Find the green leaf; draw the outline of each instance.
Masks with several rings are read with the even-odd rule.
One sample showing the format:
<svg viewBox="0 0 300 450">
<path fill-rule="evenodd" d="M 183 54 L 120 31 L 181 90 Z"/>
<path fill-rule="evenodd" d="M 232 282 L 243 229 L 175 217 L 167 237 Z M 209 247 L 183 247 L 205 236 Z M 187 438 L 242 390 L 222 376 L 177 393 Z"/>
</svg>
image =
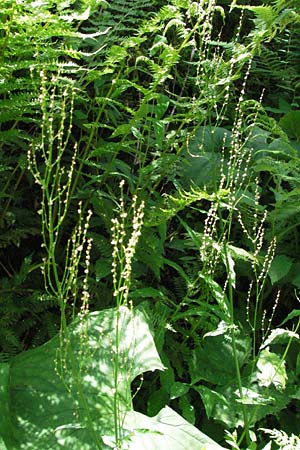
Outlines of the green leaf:
<svg viewBox="0 0 300 450">
<path fill-rule="evenodd" d="M 0 450 L 7 450 L 7 448 L 4 443 L 3 438 L 2 440 L 0 436 Z"/>
<path fill-rule="evenodd" d="M 261 349 L 265 348 L 271 344 L 285 343 L 291 340 L 292 339 L 299 339 L 299 335 L 291 330 L 287 330 L 278 328 L 273 330 L 272 330 L 268 337 L 267 338 L 263 343 L 260 348 Z"/>
<path fill-rule="evenodd" d="M 144 288 L 140 288 L 135 290 L 130 293 L 130 298 L 134 299 L 149 298 L 159 299 L 163 301 L 167 299 L 167 296 L 160 290 L 150 287 L 146 287 Z"/>
<path fill-rule="evenodd" d="M 16 286 L 19 286 L 26 278 L 29 272 L 30 272 L 32 260 L 32 255 L 28 255 L 30 256 L 25 257 L 20 268 L 19 272 L 15 275 L 14 280 Z"/>
<path fill-rule="evenodd" d="M 273 402 L 274 401 L 273 397 L 269 396 L 262 395 L 258 392 L 252 389 L 243 387 L 242 390 L 242 397 L 240 397 L 239 389 L 234 393 L 239 397 L 235 400 L 239 403 L 246 405 L 267 405 Z"/>
<path fill-rule="evenodd" d="M 272 383 L 276 389 L 282 390 L 286 388 L 287 375 L 285 367 L 285 361 L 283 361 L 281 357 L 274 353 L 271 353 L 268 348 L 266 348 L 260 352 L 259 358 L 257 364 L 259 371 L 257 374 L 257 378 L 260 386 L 265 387 L 269 387 Z"/>
<path fill-rule="evenodd" d="M 181 276 L 185 281 L 188 287 L 192 285 L 192 283 L 189 277 L 181 267 L 176 263 L 166 258 L 163 258 L 164 264 L 165 264 L 175 269 Z"/>
<path fill-rule="evenodd" d="M 228 247 L 228 248 L 230 251 L 230 253 L 234 259 L 245 261 L 250 261 L 257 262 L 257 258 L 251 253 L 242 248 L 234 246 L 229 244 Z"/>
<path fill-rule="evenodd" d="M 115 447 L 115 411 L 118 417 L 122 444 L 120 448 L 133 450 L 138 449 L 171 448 L 175 450 L 183 450 L 189 448 L 200 449 L 212 441 L 170 409 L 165 407 L 154 419 L 132 411 L 130 382 L 145 370 L 165 369 L 158 356 L 150 330 L 141 310 L 132 311 L 124 307 L 89 314 L 85 322 L 77 320 L 68 328 L 63 336 L 57 336 L 39 348 L 22 353 L 13 359 L 10 366 L 3 364 L 0 371 L 1 385 L 0 397 L 1 407 L 0 433 L 8 450 L 57 450 L 61 448 L 76 450 L 91 450 Z M 222 448 L 213 443 L 217 450 Z"/>
<path fill-rule="evenodd" d="M 0 428 L 1 434 L 0 438 L 2 437 L 0 444 L 1 449 L 1 441 L 7 442 L 8 441 L 12 443 L 12 445 L 17 445 L 14 436 L 14 431 L 9 409 L 9 392 L 8 388 L 9 384 L 9 365 L 6 363 L 2 363 L 0 366 L 0 381 L 1 379 L 0 388 L 0 403 L 1 407 L 0 422 Z M 5 449 L 7 447 L 2 447 Z"/>
<path fill-rule="evenodd" d="M 235 266 L 235 262 L 227 245 L 226 243 L 226 247 L 222 249 L 222 251 L 221 256 L 228 273 L 228 280 L 231 284 L 234 289 L 235 289 L 236 285 L 236 277 Z"/>
<path fill-rule="evenodd" d="M 112 134 L 112 136 L 110 137 L 114 138 L 120 136 L 125 136 L 129 135 L 129 134 L 132 130 L 132 128 L 130 124 L 122 124 L 118 126 Z"/>
<path fill-rule="evenodd" d="M 231 383 L 236 377 L 236 368 L 231 335 L 232 331 L 225 329 L 225 333 L 214 336 L 209 336 L 205 338 L 203 344 L 192 352 L 192 357 L 189 365 L 192 384 L 196 383 L 201 380 L 204 380 L 213 383 L 222 385 L 227 383 Z M 250 339 L 246 337 L 240 336 L 238 332 L 236 332 L 236 355 L 240 368 L 247 362 L 251 346 Z"/>
<path fill-rule="evenodd" d="M 130 443 L 129 450 L 154 450 L 158 449 L 179 450 L 225 450 L 224 448 L 190 424 L 178 414 L 169 407 L 164 407 L 157 416 L 150 418 L 137 412 L 131 412 L 125 418 L 125 427 L 129 429 L 134 429 L 134 433 L 132 434 Z"/>
<path fill-rule="evenodd" d="M 99 259 L 96 261 L 95 268 L 96 280 L 97 282 L 106 277 L 111 273 L 111 261 L 106 259 Z"/>
<path fill-rule="evenodd" d="M 162 408 L 166 406 L 169 400 L 169 395 L 167 391 L 163 388 L 158 389 L 160 390 L 155 391 L 149 396 L 147 404 L 147 412 L 151 417 L 157 414 Z"/>
<path fill-rule="evenodd" d="M 223 288 L 220 287 L 218 283 L 214 281 L 211 277 L 205 274 L 199 272 L 198 277 L 204 281 L 206 281 L 205 282 L 209 288 L 211 293 L 217 302 L 221 310 L 224 314 L 224 319 L 226 320 L 230 320 L 230 308 L 227 296 Z"/>
<path fill-rule="evenodd" d="M 244 427 L 243 405 L 246 406 L 249 424 L 253 425 L 268 415 L 276 413 L 283 410 L 287 405 L 292 397 L 288 389 L 282 392 L 271 386 L 267 389 L 258 385 L 257 381 L 251 383 L 250 377 L 242 377 L 242 381 L 244 385 L 242 388 L 242 395 L 241 397 L 235 376 L 228 385 L 218 386 L 211 389 L 206 386 L 192 386 L 200 394 L 207 413 L 212 418 L 216 421 L 220 421 L 225 424 L 227 428 L 231 428 Z"/>
<path fill-rule="evenodd" d="M 132 312 L 123 307 L 119 312 L 115 309 L 90 314 L 88 318 L 88 334 L 86 342 L 82 343 L 82 323 L 77 321 L 68 329 L 67 343 L 64 348 L 60 348 L 59 335 L 54 338 L 40 348 L 23 353 L 14 358 L 9 371 L 9 379 L 8 394 L 10 398 L 9 411 L 16 442 L 4 436 L 5 429 L 1 427 L 1 433 L 9 450 L 28 449 L 56 449 L 61 447 L 85 450 L 99 448 L 102 434 L 113 434 L 114 384 L 117 335 L 116 331 L 117 319 L 119 324 L 118 338 L 119 342 L 118 361 L 118 399 L 120 414 L 125 415 L 131 408 L 130 382 L 144 371 L 164 368 L 159 358 L 148 326 L 141 312 Z M 64 373 L 59 374 L 61 365 Z"/>
<path fill-rule="evenodd" d="M 195 413 L 194 406 L 192 405 L 188 394 L 184 395 L 179 398 L 179 404 L 182 414 L 182 415 L 189 423 L 194 424 L 195 424 L 196 417 L 195 419 Z"/>
<path fill-rule="evenodd" d="M 286 322 L 294 318 L 295 317 L 299 317 L 300 315 L 300 310 L 293 310 L 292 312 L 288 314 L 288 316 L 283 320 L 285 321 L 281 322 L 280 326 L 284 325 Z"/>
<path fill-rule="evenodd" d="M 181 183 L 185 188 L 190 187 L 192 182 L 193 183 L 198 186 L 202 187 L 206 185 L 214 185 L 220 177 L 220 172 L 221 152 L 222 148 L 227 147 L 230 143 L 231 132 L 222 127 L 204 126 L 199 126 L 194 135 L 188 140 L 187 147 L 183 154 L 183 158 L 178 162 L 180 179 Z"/>
<path fill-rule="evenodd" d="M 157 120 L 162 119 L 162 118 L 166 112 L 169 106 L 170 100 L 168 96 L 161 94 L 157 94 L 156 101 L 157 99 L 157 105 L 154 106 L 154 110 L 156 118 Z"/>
<path fill-rule="evenodd" d="M 277 282 L 283 278 L 287 275 L 291 268 L 293 263 L 292 259 L 288 257 L 285 255 L 279 255 L 274 258 L 271 264 L 270 270 L 269 270 L 268 274 L 271 280 L 272 285 L 273 284 Z"/>
<path fill-rule="evenodd" d="M 190 385 L 186 383 L 176 382 L 171 386 L 170 392 L 170 396 L 172 400 L 173 399 L 180 397 L 184 395 L 189 391 L 190 387 Z"/>
<path fill-rule="evenodd" d="M 223 321 L 219 322 L 218 326 L 215 330 L 205 333 L 204 337 L 212 336 L 216 336 L 223 335 L 227 333 L 232 329 L 232 325 L 229 324 Z"/>
<path fill-rule="evenodd" d="M 215 408 L 217 404 L 221 404 L 227 407 L 228 409 L 228 403 L 226 399 L 222 394 L 211 389 L 206 386 L 202 385 L 204 386 L 193 386 L 193 389 L 197 391 L 200 395 L 202 399 L 205 409 L 207 417 L 209 418 L 213 417 L 213 415 Z"/>
<path fill-rule="evenodd" d="M 296 110 L 298 111 L 290 111 L 283 116 L 280 120 L 279 123 L 283 129 L 291 138 L 295 138 L 296 140 L 300 140 L 300 110 Z"/>
</svg>

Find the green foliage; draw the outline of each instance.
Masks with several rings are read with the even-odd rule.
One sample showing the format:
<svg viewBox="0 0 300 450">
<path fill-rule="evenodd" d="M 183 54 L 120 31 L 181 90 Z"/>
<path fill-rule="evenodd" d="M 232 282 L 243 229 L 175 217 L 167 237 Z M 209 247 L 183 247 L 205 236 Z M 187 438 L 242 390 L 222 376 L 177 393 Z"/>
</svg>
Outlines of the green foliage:
<svg viewBox="0 0 300 450">
<path fill-rule="evenodd" d="M 283 129 L 291 139 L 296 139 L 294 140 L 299 141 L 300 139 L 299 127 L 300 123 L 300 110 L 296 110 L 298 111 L 290 111 L 283 116 L 280 120 L 279 123 Z"/>
<path fill-rule="evenodd" d="M 1 8 L 0 56 L 1 60 L 0 76 L 1 80 L 0 157 L 2 171 L 0 179 L 1 205 L 0 211 L 1 249 L 1 303 L 3 322 L 1 341 L 1 347 L 3 351 L 13 354 L 31 345 L 38 345 L 56 333 L 59 318 L 53 308 L 55 301 L 53 297 L 45 294 L 43 283 L 40 276 L 36 276 L 34 272 L 41 267 L 40 234 L 41 223 L 38 213 L 40 206 L 39 192 L 35 188 L 27 170 L 27 150 L 42 121 L 40 109 L 40 69 L 57 74 L 60 70 L 65 73 L 72 71 L 66 68 L 68 54 L 64 47 L 63 39 L 69 36 L 76 36 L 76 31 L 71 24 L 78 20 L 73 10 L 67 21 L 64 15 L 70 13 L 74 2 L 63 3 L 58 9 L 58 13 L 51 8 L 56 6 L 53 2 L 49 3 L 37 2 L 33 8 L 30 2 L 4 1 Z M 30 259 L 30 264 L 25 264 Z"/>
<path fill-rule="evenodd" d="M 114 448 L 156 448 L 163 444 L 179 450 L 191 446 L 195 448 L 206 448 L 206 444 L 211 448 L 218 450 L 222 448 L 189 424 L 169 408 L 163 409 L 156 417 L 150 418 L 133 411 L 131 402 L 130 383 L 138 375 L 146 370 L 164 369 L 157 352 L 147 324 L 141 311 L 133 312 L 125 308 L 92 313 L 84 320 L 74 322 L 61 342 L 61 337 L 57 336 L 47 343 L 37 349 L 29 351 L 16 357 L 9 366 L 1 364 L 1 408 L 3 412 L 1 422 L 1 433 L 7 449 L 73 448 L 77 449 Z M 114 409 L 117 408 L 120 431 L 120 442 L 114 442 Z M 117 388 L 116 396 L 110 394 Z M 116 351 L 118 340 L 120 345 Z"/>
<path fill-rule="evenodd" d="M 287 375 L 284 362 L 281 356 L 269 351 L 266 340 L 256 359 L 256 367 L 253 371 L 253 362 L 250 357 L 251 345 L 249 338 L 238 335 L 236 339 L 236 354 L 233 350 L 232 340 L 230 329 L 222 324 L 215 332 L 209 333 L 201 346 L 193 352 L 190 369 L 192 387 L 200 394 L 208 416 L 225 423 L 227 427 L 245 426 L 243 415 L 243 408 L 247 404 L 247 414 L 251 426 L 268 415 L 284 408 L 293 397 L 296 391 L 292 383 L 287 387 Z M 242 380 L 242 386 L 240 390 L 236 379 L 235 359 L 237 357 Z M 209 386 L 195 384 L 204 379 L 211 385 Z M 297 334 L 294 338 L 299 339 Z"/>
<path fill-rule="evenodd" d="M 299 267 L 299 7 L 296 0 L 237 5 L 233 2 L 149 1 L 98 0 L 30 2 L 4 0 L 0 14 L 0 105 L 0 237 L 1 361 L 11 360 L 10 374 L 36 358 L 36 367 L 31 366 L 24 389 L 14 388 L 15 397 L 37 395 L 42 384 L 62 414 L 49 416 L 62 444 L 67 450 L 78 437 L 79 447 L 121 446 L 125 422 L 131 430 L 129 448 L 157 448 L 176 431 L 178 448 L 199 448 L 217 447 L 169 408 L 169 404 L 187 421 L 222 443 L 227 429 L 227 441 L 234 448 L 261 449 L 266 442 L 260 427 L 281 429 L 290 435 L 296 431 L 299 414 L 299 311 L 294 290 L 300 288 Z M 14 415 L 15 402 L 19 406 L 19 417 L 37 421 L 27 401 L 24 406 L 12 400 L 8 416 L 19 429 L 12 448 L 48 445 L 48 434 L 31 436 L 32 429 Z M 128 331 L 135 323 L 135 307 L 147 298 L 147 319 L 129 344 L 112 306 L 128 305 Z M 141 347 L 152 339 L 146 330 L 150 321 L 164 371 L 135 379 L 143 370 L 156 368 L 143 358 Z M 127 343 L 141 351 L 126 370 L 121 346 Z M 109 315 L 113 329 L 110 337 L 104 328 L 99 347 L 96 326 Z M 113 376 L 103 380 L 94 356 L 104 359 Z M 40 379 L 36 372 L 46 348 L 49 353 Z M 59 361 L 66 366 L 65 378 L 55 372 Z M 43 347 L 28 351 L 56 335 L 59 328 L 61 334 Z M 92 433 L 107 429 L 103 443 Z M 126 386 L 116 384 L 119 376 L 125 376 Z M 90 335 L 83 329 L 91 317 Z M 152 358 L 161 366 L 153 346 Z M 90 366 L 93 380 L 83 371 Z M 138 359 L 141 369 L 131 370 Z M 26 443 L 18 434 L 25 429 Z M 32 380 L 37 391 L 29 391 Z M 70 418 L 74 409 L 79 419 Z M 56 386 L 62 391 L 58 401 Z M 127 413 L 122 423 L 122 407 Z M 287 322 L 290 329 L 280 329 Z M 102 312 L 88 314 L 89 309 Z M 74 329 L 83 333 L 75 337 Z"/>
<path fill-rule="evenodd" d="M 250 76 L 250 82 L 248 88 L 252 95 L 260 94 L 264 91 L 264 101 L 271 112 L 277 114 L 281 114 L 286 112 L 293 108 L 299 108 L 299 48 L 298 44 L 299 38 L 299 7 L 298 2 L 281 1 L 269 2 L 270 5 L 245 7 L 256 15 L 254 22 L 256 26 L 252 33 L 255 37 L 257 32 L 263 39 L 263 44 L 261 45 L 259 53 L 255 55 Z M 254 90 L 251 89 L 252 79 L 254 83 Z"/>
</svg>

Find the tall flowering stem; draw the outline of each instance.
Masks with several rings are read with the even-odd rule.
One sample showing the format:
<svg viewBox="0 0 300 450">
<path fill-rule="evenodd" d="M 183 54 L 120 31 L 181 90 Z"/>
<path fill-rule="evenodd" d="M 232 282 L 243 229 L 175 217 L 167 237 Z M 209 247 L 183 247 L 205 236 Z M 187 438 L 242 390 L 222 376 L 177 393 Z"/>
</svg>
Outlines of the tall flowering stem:
<svg viewBox="0 0 300 450">
<path fill-rule="evenodd" d="M 143 223 L 144 213 L 144 204 L 143 200 L 138 206 L 137 201 L 137 195 L 133 196 L 132 203 L 132 223 L 129 237 L 127 221 L 128 221 L 128 214 L 125 210 L 124 201 L 124 194 L 123 189 L 124 185 L 124 181 L 121 181 L 120 185 L 121 193 L 119 218 L 112 218 L 112 239 L 111 243 L 113 247 L 112 260 L 113 294 L 116 299 L 117 306 L 127 304 L 131 281 L 132 264 L 137 244 L 140 236 Z"/>
<path fill-rule="evenodd" d="M 112 358 L 114 365 L 114 389 L 113 393 L 114 399 L 114 406 L 113 410 L 114 418 L 115 449 L 120 449 L 122 446 L 122 425 L 124 418 L 120 409 L 119 394 L 118 386 L 119 386 L 120 373 L 119 369 L 124 362 L 124 356 L 122 357 L 120 350 L 121 341 L 120 332 L 122 317 L 122 306 L 128 306 L 128 298 L 131 284 L 132 266 L 136 248 L 139 238 L 140 238 L 144 215 L 144 201 L 138 204 L 137 199 L 137 195 L 133 196 L 131 208 L 129 214 L 125 211 L 124 198 L 124 181 L 122 180 L 120 184 L 121 192 L 119 217 L 112 219 L 112 239 L 111 243 L 113 247 L 112 260 L 113 294 L 116 300 L 117 313 L 116 326 L 116 338 L 114 347 L 112 350 Z"/>
<path fill-rule="evenodd" d="M 63 226 L 69 212 L 76 173 L 78 146 L 70 143 L 72 130 L 74 99 L 75 92 L 73 86 L 66 85 L 65 81 L 54 75 L 49 81 L 43 70 L 40 74 L 41 84 L 39 101 L 42 114 L 41 131 L 38 137 L 34 139 L 27 153 L 28 168 L 41 191 L 41 208 L 39 212 L 41 219 L 42 246 L 44 254 L 42 268 L 45 288 L 49 295 L 56 298 L 61 311 L 61 320 L 59 338 L 60 345 L 56 352 L 55 369 L 68 391 L 74 398 L 91 434 L 95 436 L 94 426 L 82 387 L 82 381 L 86 368 L 84 356 L 90 356 L 90 349 L 88 345 L 88 323 L 89 295 L 88 280 L 92 242 L 88 235 L 89 222 L 92 214 L 90 209 L 86 214 L 84 206 L 79 202 L 77 211 L 78 219 L 66 244 L 62 246 L 62 234 Z M 72 318 L 79 315 L 80 321 L 79 335 L 80 339 L 80 347 L 78 352 L 73 349 L 68 326 L 67 326 L 71 310 Z M 98 437 L 95 437 L 96 448 L 100 448 L 98 444 Z M 81 305 L 76 305 L 79 296 Z M 79 276 L 82 281 L 79 289 Z"/>
</svg>

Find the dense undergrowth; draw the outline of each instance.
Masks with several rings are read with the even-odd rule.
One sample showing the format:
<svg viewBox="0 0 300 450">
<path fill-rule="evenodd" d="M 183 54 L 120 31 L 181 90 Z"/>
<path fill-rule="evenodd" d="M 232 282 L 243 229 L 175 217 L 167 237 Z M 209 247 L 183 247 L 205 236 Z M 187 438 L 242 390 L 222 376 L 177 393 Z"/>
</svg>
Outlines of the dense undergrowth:
<svg viewBox="0 0 300 450">
<path fill-rule="evenodd" d="M 300 392 L 299 309 L 300 141 L 300 2 L 287 0 L 246 2 L 173 0 L 130 0 L 33 1 L 3 0 L 0 13 L 0 253 L 0 338 L 3 417 L 0 426 L 4 449 L 79 448 L 157 449 L 162 447 L 175 449 L 299 449 Z"/>
</svg>

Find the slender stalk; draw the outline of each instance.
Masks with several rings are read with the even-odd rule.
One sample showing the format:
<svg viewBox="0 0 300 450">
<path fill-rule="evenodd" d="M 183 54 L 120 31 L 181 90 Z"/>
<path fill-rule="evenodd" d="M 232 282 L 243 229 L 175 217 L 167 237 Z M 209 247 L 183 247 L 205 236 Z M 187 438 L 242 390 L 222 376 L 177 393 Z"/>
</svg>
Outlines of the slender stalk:
<svg viewBox="0 0 300 450">
<path fill-rule="evenodd" d="M 233 289 L 231 276 L 228 276 L 228 296 L 230 307 L 230 315 L 231 319 L 230 328 L 232 347 L 236 373 L 238 387 L 240 399 L 243 400 L 243 388 L 240 369 L 239 364 L 236 341 L 235 327 L 234 310 Z M 242 401 L 241 407 L 243 416 L 244 424 L 244 429 L 243 433 L 246 437 L 247 444 L 249 447 L 251 440 L 250 435 L 249 421 L 246 406 Z M 228 246 L 226 243 L 224 249 L 226 257 L 227 273 L 230 274 L 228 251 Z"/>
</svg>

